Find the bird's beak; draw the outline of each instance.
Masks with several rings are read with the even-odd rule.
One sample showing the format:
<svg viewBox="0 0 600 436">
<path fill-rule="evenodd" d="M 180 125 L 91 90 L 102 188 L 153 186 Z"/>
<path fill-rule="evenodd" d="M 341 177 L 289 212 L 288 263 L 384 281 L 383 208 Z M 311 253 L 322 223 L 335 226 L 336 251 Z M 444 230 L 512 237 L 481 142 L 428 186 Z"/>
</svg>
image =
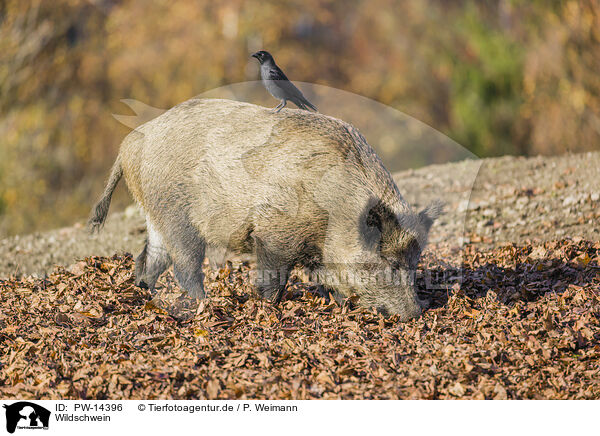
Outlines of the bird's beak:
<svg viewBox="0 0 600 436">
<path fill-rule="evenodd" d="M 255 53 L 250 56 L 258 59 L 259 57 L 258 53 Z"/>
</svg>

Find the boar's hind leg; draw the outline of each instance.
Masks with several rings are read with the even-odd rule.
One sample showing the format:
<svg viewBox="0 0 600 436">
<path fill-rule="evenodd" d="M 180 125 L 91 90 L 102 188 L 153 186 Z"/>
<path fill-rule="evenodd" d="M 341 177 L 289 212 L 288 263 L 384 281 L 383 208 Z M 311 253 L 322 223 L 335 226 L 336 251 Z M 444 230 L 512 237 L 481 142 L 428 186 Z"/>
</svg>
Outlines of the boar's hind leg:
<svg viewBox="0 0 600 436">
<path fill-rule="evenodd" d="M 156 282 L 161 274 L 170 266 L 171 259 L 163 243 L 162 237 L 148 223 L 148 236 L 144 248 L 135 261 L 135 284 L 139 287 L 154 290 Z"/>
<path fill-rule="evenodd" d="M 181 222 L 178 226 L 174 226 L 172 221 L 173 228 L 168 236 L 168 240 L 172 245 L 170 252 L 173 262 L 174 275 L 180 285 L 188 294 L 191 297 L 202 299 L 205 297 L 204 284 L 204 276 L 202 268 L 205 255 L 206 245 L 204 240 L 190 224 L 186 222 Z"/>
<path fill-rule="evenodd" d="M 181 287 L 192 297 L 200 299 L 204 299 L 205 295 L 203 284 L 204 276 L 202 270 L 202 261 L 199 262 L 195 261 L 187 261 L 180 263 L 174 262 L 174 273 L 177 280 Z"/>
<path fill-rule="evenodd" d="M 291 267 L 275 250 L 259 238 L 255 237 L 255 242 L 257 261 L 257 282 L 256 284 L 259 295 L 264 298 L 273 301 L 278 302 L 281 298 L 286 285 Z"/>
</svg>

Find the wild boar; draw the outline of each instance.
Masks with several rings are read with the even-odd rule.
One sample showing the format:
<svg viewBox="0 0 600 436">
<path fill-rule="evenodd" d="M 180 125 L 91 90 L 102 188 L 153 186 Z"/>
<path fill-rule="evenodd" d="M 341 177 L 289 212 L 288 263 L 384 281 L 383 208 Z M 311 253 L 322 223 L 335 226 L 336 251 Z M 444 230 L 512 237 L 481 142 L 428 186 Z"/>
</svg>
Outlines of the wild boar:
<svg viewBox="0 0 600 436">
<path fill-rule="evenodd" d="M 322 285 L 345 296 L 357 295 L 360 305 L 375 308 L 385 314 L 397 314 L 404 320 L 419 316 L 422 308 L 415 292 L 414 273 L 431 226 L 440 213 L 440 204 L 435 203 L 419 213 L 414 212 L 401 195 L 391 176 L 363 136 L 350 124 L 322 114 L 286 109 L 276 114 L 265 108 L 242 102 L 212 99 L 192 99 L 178 105 L 133 131 L 124 139 L 102 196 L 93 209 L 89 222 L 92 229 L 100 228 L 105 220 L 113 191 L 123 174 L 131 194 L 144 211 L 147 223 L 147 241 L 135 264 L 136 285 L 153 289 L 158 278 L 172 263 L 177 281 L 192 297 L 204 298 L 202 263 L 208 246 L 236 253 L 255 253 L 257 262 L 257 292 L 266 299 L 279 300 L 291 269 L 299 265 L 314 271 Z"/>
</svg>

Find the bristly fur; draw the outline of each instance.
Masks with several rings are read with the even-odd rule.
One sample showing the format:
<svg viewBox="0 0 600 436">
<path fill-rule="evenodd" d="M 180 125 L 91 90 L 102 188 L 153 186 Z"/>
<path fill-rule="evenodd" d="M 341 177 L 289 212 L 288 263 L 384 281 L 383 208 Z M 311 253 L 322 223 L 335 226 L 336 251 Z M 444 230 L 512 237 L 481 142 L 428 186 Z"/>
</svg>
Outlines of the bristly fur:
<svg viewBox="0 0 600 436">
<path fill-rule="evenodd" d="M 160 274 L 173 262 L 176 279 L 192 296 L 204 297 L 202 263 L 207 247 L 215 247 L 237 253 L 256 253 L 258 273 L 270 273 L 256 284 L 263 297 L 277 300 L 281 295 L 291 268 L 298 264 L 325 273 L 323 285 L 348 296 L 358 294 L 360 304 L 407 319 L 420 315 L 420 307 L 410 275 L 415 268 L 432 223 L 442 210 L 437 203 L 417 214 L 402 198 L 391 176 L 362 135 L 352 125 L 325 115 L 285 109 L 278 114 L 251 104 L 226 100 L 192 99 L 177 106 L 137 129 L 125 138 L 105 189 L 90 218 L 90 225 L 97 229 L 104 223 L 112 193 L 123 174 L 131 194 L 147 215 L 148 237 L 144 250 L 136 260 L 136 285 L 153 288 Z M 332 275 L 384 270 L 397 267 L 406 281 L 401 284 L 339 283 L 328 280 Z"/>
</svg>

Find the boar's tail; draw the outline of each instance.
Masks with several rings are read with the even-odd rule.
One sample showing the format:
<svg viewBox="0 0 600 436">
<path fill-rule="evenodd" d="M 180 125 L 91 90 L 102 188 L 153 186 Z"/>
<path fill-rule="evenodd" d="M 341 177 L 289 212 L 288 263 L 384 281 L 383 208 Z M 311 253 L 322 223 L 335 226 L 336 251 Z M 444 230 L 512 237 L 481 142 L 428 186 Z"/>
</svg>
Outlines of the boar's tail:
<svg viewBox="0 0 600 436">
<path fill-rule="evenodd" d="M 107 216 L 111 200 L 112 195 L 123 174 L 120 156 L 118 156 L 113 165 L 108 181 L 101 198 L 98 201 L 94 207 L 88 221 L 88 226 L 91 232 L 99 231 L 103 226 Z"/>
</svg>

